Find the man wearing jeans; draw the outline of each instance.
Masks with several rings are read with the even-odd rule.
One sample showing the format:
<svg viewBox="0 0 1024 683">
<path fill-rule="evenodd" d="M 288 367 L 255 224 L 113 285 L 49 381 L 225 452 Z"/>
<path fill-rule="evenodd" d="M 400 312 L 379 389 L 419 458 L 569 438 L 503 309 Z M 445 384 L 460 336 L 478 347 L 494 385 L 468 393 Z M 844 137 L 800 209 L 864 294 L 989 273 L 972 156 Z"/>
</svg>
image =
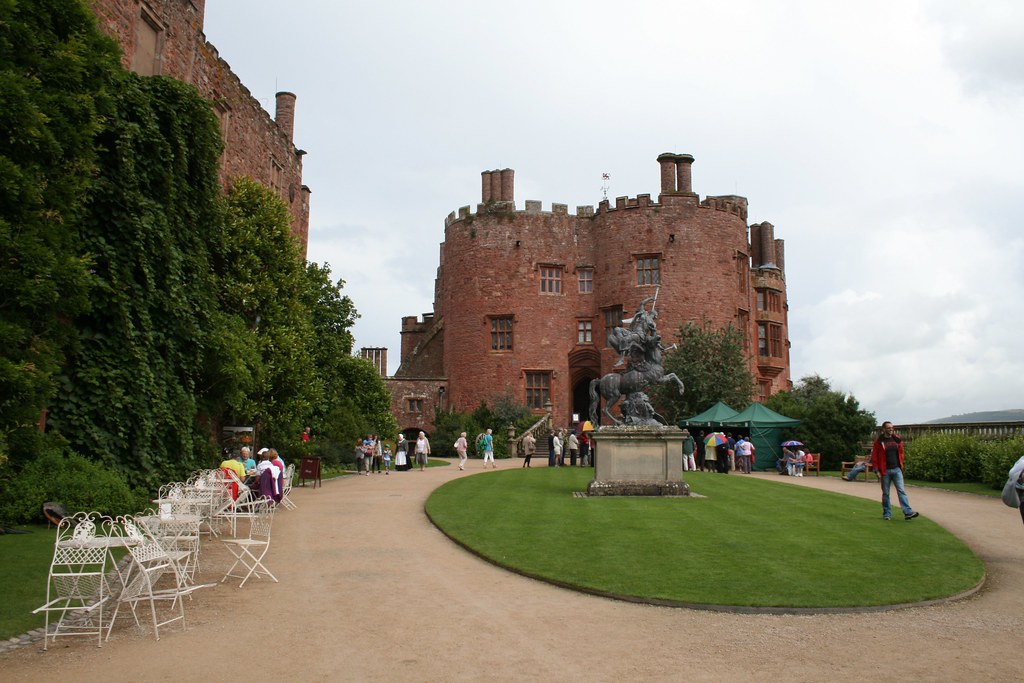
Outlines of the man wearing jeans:
<svg viewBox="0 0 1024 683">
<path fill-rule="evenodd" d="M 904 451 L 902 442 L 899 436 L 895 434 L 893 424 L 887 421 L 882 423 L 882 432 L 878 439 L 873 444 L 871 456 L 873 468 L 880 477 L 882 492 L 883 520 L 891 520 L 890 485 L 894 484 L 897 492 L 898 499 L 906 520 L 910 520 L 920 515 L 912 510 L 905 492 L 903 474 Z"/>
</svg>

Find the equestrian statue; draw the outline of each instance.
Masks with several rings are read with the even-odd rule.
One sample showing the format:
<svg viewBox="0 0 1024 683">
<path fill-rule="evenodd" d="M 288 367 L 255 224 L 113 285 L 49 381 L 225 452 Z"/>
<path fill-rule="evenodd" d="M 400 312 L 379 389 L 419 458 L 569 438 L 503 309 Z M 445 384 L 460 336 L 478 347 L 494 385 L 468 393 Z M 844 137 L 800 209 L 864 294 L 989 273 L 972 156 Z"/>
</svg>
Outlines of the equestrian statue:
<svg viewBox="0 0 1024 683">
<path fill-rule="evenodd" d="M 655 296 L 643 299 L 634 317 L 621 321 L 629 327 L 616 327 L 608 334 L 608 344 L 620 354 L 616 368 L 628 362 L 628 368 L 622 372 L 612 372 L 599 379 L 592 380 L 590 384 L 590 419 L 593 424 L 598 424 L 600 400 L 606 401 L 603 411 L 615 425 L 663 425 L 668 423 L 655 412 L 645 391 L 651 385 L 673 382 L 678 386 L 680 395 L 684 393 L 684 383 L 673 373 L 664 373 L 662 352 L 668 350 L 662 344 L 656 326 L 657 313 L 655 309 L 658 294 L 656 290 Z M 624 396 L 620 410 L 624 419 L 619 420 L 610 411 Z M 645 307 L 651 303 L 650 311 Z"/>
</svg>

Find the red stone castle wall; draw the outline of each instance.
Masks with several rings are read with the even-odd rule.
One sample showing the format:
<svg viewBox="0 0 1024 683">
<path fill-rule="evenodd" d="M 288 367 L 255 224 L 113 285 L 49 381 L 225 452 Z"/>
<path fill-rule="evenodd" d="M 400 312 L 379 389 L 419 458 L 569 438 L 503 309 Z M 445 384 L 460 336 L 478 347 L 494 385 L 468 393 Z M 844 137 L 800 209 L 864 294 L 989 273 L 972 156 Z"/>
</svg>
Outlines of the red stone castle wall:
<svg viewBox="0 0 1024 683">
<path fill-rule="evenodd" d="M 690 189 L 691 156 L 661 155 L 662 192 L 654 203 L 648 195 L 602 202 L 595 213 L 591 207 L 579 207 L 573 216 L 564 205 L 554 204 L 551 211 L 542 211 L 539 202 L 527 200 L 525 211 L 514 210 L 512 170 L 483 173 L 482 202 L 473 214 L 467 206 L 447 218 L 436 290 L 434 325 L 443 324 L 443 343 L 430 352 L 423 343 L 415 350 L 405 343 L 406 335 L 422 334 L 425 326 L 412 318 L 403 319 L 403 365 L 392 382 L 397 408 L 402 402 L 400 379 L 415 367 L 426 368 L 416 356 L 429 355 L 431 376 L 446 387 L 448 406 L 465 412 L 510 392 L 515 401 L 525 402 L 527 371 L 551 372 L 550 397 L 555 422 L 567 425 L 573 412 L 585 412 L 573 397 L 573 386 L 612 370 L 619 356 L 605 345 L 604 309 L 621 305 L 627 318 L 632 315 L 643 298 L 654 295 L 655 285 L 637 285 L 636 260 L 647 255 L 659 257 L 661 284 L 657 301 L 658 327 L 667 347 L 680 325 L 705 319 L 715 327 L 733 324 L 746 330 L 752 369 L 765 395 L 790 387 L 787 340 L 783 358 L 758 358 L 757 321 L 774 321 L 786 326 L 786 309 L 772 313 L 756 311 L 755 284 L 785 291 L 781 240 L 775 240 L 770 224 L 756 225 L 757 249 L 754 267 L 771 263 L 771 268 L 751 271 L 751 246 L 748 242 L 746 198 L 732 196 L 708 197 L 702 201 Z M 491 350 L 491 317 L 513 316 L 513 350 Z M 557 268 L 563 276 L 560 295 L 541 294 L 540 269 Z M 578 276 L 580 268 L 593 268 L 593 293 L 579 293 Z M 577 320 L 592 320 L 592 344 L 578 344 Z M 436 365 L 437 348 L 443 348 L 441 368 Z"/>
<path fill-rule="evenodd" d="M 222 184 L 227 187 L 235 177 L 248 176 L 276 191 L 288 205 L 292 216 L 292 232 L 300 240 L 304 256 L 308 242 L 309 204 L 310 191 L 302 182 L 302 151 L 295 148 L 292 137 L 294 122 L 295 95 L 288 93 L 277 93 L 276 119 L 271 117 L 232 71 L 203 33 L 205 0 L 90 0 L 100 28 L 120 44 L 125 68 L 168 76 L 191 84 L 214 105 L 214 110 L 220 119 L 225 145 L 220 172 Z M 140 66 L 136 60 L 142 34 L 152 30 L 156 32 L 156 59 L 149 64 Z"/>
</svg>

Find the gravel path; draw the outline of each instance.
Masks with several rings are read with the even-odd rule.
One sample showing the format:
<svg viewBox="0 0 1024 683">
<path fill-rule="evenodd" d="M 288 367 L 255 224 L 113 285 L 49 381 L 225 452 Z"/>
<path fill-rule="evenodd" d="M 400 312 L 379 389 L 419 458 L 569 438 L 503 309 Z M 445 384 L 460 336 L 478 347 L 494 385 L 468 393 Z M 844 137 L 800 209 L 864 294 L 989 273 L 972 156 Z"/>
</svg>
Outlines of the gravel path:
<svg viewBox="0 0 1024 683">
<path fill-rule="evenodd" d="M 482 473 L 479 461 L 471 461 L 469 471 L 446 467 L 329 481 L 321 489 L 297 488 L 292 495 L 300 508 L 276 515 L 273 544 L 266 562 L 282 582 L 250 581 L 242 590 L 229 583 L 199 592 L 186 607 L 187 631 L 171 625 L 157 642 L 148 630 L 122 621 L 103 649 L 84 639 L 62 638 L 46 653 L 35 646 L 0 655 L 3 681 L 199 681 L 203 680 L 392 681 L 615 681 L 619 680 L 770 681 L 926 680 L 931 681 L 1020 681 L 1015 661 L 1024 641 L 1024 534 L 1019 515 L 996 499 L 917 488 L 908 491 L 913 507 L 963 539 L 985 563 L 988 575 L 984 588 L 973 597 L 949 604 L 872 613 L 809 616 L 745 615 L 639 605 L 576 593 L 506 572 L 465 552 L 432 527 L 422 509 L 431 490 L 452 478 Z M 786 478 L 755 474 L 784 485 L 808 486 L 878 499 L 878 486 L 823 477 Z M 215 580 L 225 571 L 227 556 L 216 541 L 204 545 L 204 581 Z M 499 461 L 499 468 L 519 466 L 517 462 Z"/>
</svg>

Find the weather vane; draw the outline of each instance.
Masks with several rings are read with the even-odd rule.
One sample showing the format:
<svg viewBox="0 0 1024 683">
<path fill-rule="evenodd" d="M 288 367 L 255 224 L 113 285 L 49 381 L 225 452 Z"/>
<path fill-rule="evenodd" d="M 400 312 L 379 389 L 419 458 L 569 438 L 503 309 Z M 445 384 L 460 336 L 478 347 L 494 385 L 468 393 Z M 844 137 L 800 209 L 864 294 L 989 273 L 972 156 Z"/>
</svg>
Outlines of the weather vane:
<svg viewBox="0 0 1024 683">
<path fill-rule="evenodd" d="M 610 174 L 606 172 L 602 174 L 602 179 L 603 183 L 601 188 L 603 193 L 603 199 L 607 201 L 608 194 Z"/>
</svg>

